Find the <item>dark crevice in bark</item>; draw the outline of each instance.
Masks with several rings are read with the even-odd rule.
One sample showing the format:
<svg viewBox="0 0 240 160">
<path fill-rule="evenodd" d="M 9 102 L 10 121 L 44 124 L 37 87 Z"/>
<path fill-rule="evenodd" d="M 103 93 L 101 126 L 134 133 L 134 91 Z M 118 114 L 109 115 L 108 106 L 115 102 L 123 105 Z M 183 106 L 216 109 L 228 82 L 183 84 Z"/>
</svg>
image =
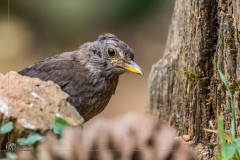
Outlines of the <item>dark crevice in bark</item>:
<svg viewBox="0 0 240 160">
<path fill-rule="evenodd" d="M 200 11 L 200 15 L 202 19 L 202 23 L 201 27 L 202 37 L 200 44 L 201 44 L 199 53 L 201 58 L 197 66 L 198 66 L 200 70 L 200 74 L 198 84 L 198 91 L 199 95 L 198 97 L 200 100 L 198 105 L 202 106 L 201 107 L 197 113 L 199 113 L 201 117 L 200 119 L 196 120 L 195 137 L 195 142 L 199 142 L 200 139 L 203 142 L 207 141 L 211 138 L 211 134 L 207 133 L 202 134 L 202 130 L 199 128 L 207 128 L 208 124 L 212 117 L 213 113 L 213 108 L 212 104 L 206 105 L 206 101 L 211 93 L 210 87 L 211 83 L 211 78 L 212 80 L 214 69 L 213 71 L 214 65 L 214 55 L 217 54 L 218 34 L 219 25 L 218 20 L 217 14 L 218 12 L 217 3 L 219 2 L 213 1 L 209 1 L 209 3 L 203 6 L 202 7 Z M 202 138 L 205 137 L 204 139 Z"/>
</svg>

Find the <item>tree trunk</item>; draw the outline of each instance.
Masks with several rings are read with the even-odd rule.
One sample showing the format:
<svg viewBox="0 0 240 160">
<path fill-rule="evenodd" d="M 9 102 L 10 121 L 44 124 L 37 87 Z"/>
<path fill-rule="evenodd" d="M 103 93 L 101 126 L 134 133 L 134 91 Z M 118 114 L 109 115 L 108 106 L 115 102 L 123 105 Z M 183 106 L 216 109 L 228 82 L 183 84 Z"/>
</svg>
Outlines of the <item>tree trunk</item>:
<svg viewBox="0 0 240 160">
<path fill-rule="evenodd" d="M 219 58 L 220 69 L 226 77 L 230 86 L 230 89 L 233 94 L 236 111 L 236 126 L 237 134 L 240 135 L 240 113 L 240 66 L 240 47 L 239 43 L 240 35 L 240 0 L 176 0 L 172 21 L 170 28 L 166 47 L 163 58 L 158 61 L 152 68 L 149 80 L 149 106 L 151 113 L 161 120 L 165 120 L 178 129 L 180 135 L 190 135 L 193 142 L 198 142 L 206 144 L 217 141 L 216 135 L 204 131 L 203 128 L 210 128 L 209 123 L 211 120 L 217 130 L 217 115 L 221 115 L 224 117 L 226 133 L 229 131 L 231 115 L 231 109 L 228 95 L 224 86 L 219 77 L 216 65 Z"/>
</svg>

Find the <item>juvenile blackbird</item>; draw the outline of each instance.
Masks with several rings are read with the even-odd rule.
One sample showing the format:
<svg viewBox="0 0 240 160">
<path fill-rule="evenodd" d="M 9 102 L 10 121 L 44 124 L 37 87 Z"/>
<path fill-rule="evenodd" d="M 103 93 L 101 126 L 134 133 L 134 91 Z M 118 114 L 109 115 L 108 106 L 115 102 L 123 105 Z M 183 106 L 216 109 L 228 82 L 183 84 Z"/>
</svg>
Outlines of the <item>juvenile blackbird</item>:
<svg viewBox="0 0 240 160">
<path fill-rule="evenodd" d="M 86 43 L 82 45 L 75 51 L 62 53 L 45 59 L 20 71 L 19 74 L 30 77 L 39 78 L 44 81 L 51 80 L 60 86 L 63 91 L 70 95 L 68 99 L 68 102 L 73 105 L 84 118 L 85 122 L 92 118 L 104 110 L 115 91 L 118 83 L 119 76 L 127 70 L 131 72 L 143 75 L 141 69 L 134 61 L 134 51 L 127 44 L 120 40 L 115 35 L 107 33 L 109 34 L 100 35 L 96 41 Z"/>
</svg>

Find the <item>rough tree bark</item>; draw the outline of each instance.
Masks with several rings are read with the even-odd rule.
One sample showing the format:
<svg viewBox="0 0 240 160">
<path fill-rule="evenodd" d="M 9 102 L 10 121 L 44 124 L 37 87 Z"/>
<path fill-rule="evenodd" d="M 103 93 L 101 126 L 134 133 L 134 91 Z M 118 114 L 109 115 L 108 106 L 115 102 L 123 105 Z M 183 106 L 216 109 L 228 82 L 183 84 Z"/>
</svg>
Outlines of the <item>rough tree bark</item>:
<svg viewBox="0 0 240 160">
<path fill-rule="evenodd" d="M 209 120 L 216 126 L 216 119 L 219 114 L 223 115 L 225 122 L 225 128 L 228 133 L 230 124 L 231 114 L 231 110 L 228 97 L 224 86 L 220 80 L 216 66 L 219 57 L 220 63 L 220 68 L 228 80 L 232 94 L 233 92 L 236 111 L 236 124 L 237 134 L 240 135 L 240 68 L 240 13 L 240 0 L 176 0 L 175 6 L 166 47 L 163 58 L 158 61 L 152 68 L 149 80 L 149 106 L 151 113 L 160 119 L 167 121 L 178 129 L 180 135 L 190 135 L 193 142 L 200 142 L 206 144 L 216 141 L 216 136 L 208 132 L 204 132 L 203 128 L 209 128 Z"/>
</svg>

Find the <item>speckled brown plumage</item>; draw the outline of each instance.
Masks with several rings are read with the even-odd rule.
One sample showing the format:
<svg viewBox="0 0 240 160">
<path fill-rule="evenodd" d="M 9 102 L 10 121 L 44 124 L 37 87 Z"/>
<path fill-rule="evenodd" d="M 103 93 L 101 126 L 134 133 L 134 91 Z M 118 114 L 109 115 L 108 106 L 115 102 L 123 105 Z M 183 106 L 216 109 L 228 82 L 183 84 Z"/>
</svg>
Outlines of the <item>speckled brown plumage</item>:
<svg viewBox="0 0 240 160">
<path fill-rule="evenodd" d="M 135 73 L 142 74 L 141 70 L 134 61 L 134 51 L 125 43 L 112 34 L 105 34 L 100 36 L 96 41 L 83 44 L 75 51 L 62 53 L 45 59 L 20 71 L 19 74 L 26 76 L 38 78 L 44 81 L 50 80 L 58 84 L 62 90 L 70 95 L 68 99 L 69 103 L 73 105 L 84 118 L 87 121 L 101 112 L 105 108 L 116 89 L 118 82 L 119 76 L 127 70 Z"/>
</svg>

